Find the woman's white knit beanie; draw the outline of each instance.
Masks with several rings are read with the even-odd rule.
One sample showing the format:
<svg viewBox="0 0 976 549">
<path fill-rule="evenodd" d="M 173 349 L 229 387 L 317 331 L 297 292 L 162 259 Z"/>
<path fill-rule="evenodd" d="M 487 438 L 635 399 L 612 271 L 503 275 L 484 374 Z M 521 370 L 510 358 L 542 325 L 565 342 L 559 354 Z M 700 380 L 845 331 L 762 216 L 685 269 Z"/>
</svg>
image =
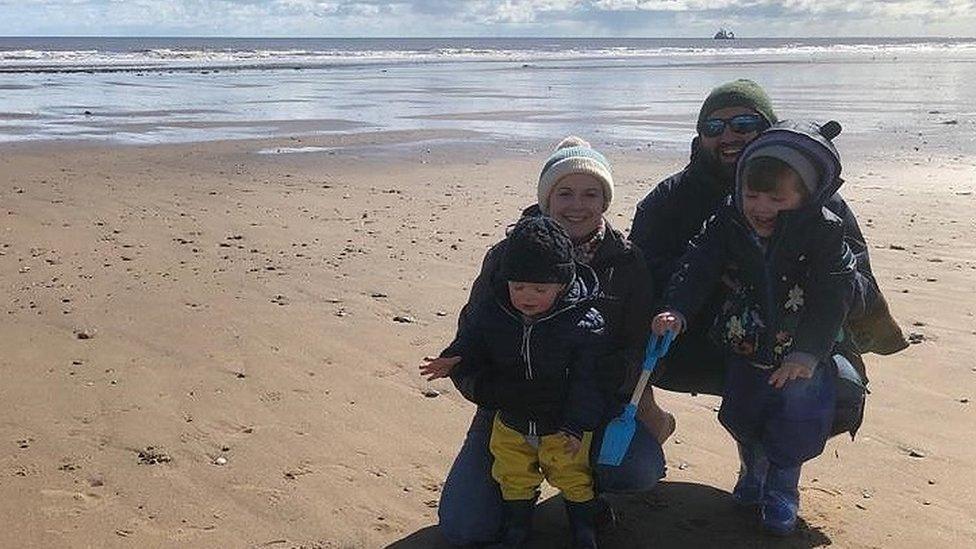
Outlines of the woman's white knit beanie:
<svg viewBox="0 0 976 549">
<path fill-rule="evenodd" d="M 607 210 L 612 201 L 614 186 L 610 165 L 606 158 L 600 153 L 594 150 L 587 141 L 575 136 L 569 136 L 561 141 L 545 163 L 540 174 L 538 185 L 538 203 L 541 210 L 544 214 L 549 214 L 549 201 L 550 195 L 557 182 L 565 176 L 578 173 L 591 175 L 603 185 L 604 201 L 603 212 Z"/>
</svg>

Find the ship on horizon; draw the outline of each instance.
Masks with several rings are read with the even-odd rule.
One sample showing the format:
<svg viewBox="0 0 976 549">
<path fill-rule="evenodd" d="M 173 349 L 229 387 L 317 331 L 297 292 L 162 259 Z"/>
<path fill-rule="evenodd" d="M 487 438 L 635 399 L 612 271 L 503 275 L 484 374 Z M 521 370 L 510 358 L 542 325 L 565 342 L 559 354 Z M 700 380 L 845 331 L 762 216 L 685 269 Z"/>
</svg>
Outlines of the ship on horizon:
<svg viewBox="0 0 976 549">
<path fill-rule="evenodd" d="M 731 40 L 736 38 L 733 31 L 724 28 L 720 28 L 713 38 L 717 40 Z"/>
</svg>

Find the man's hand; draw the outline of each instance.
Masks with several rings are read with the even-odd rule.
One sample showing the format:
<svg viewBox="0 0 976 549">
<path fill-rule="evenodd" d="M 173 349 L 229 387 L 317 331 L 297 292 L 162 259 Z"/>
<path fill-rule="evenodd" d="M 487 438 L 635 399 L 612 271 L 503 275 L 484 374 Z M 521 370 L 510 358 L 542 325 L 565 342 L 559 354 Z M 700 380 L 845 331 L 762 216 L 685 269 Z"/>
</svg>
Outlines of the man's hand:
<svg viewBox="0 0 976 549">
<path fill-rule="evenodd" d="M 565 440 L 564 447 L 567 452 L 572 456 L 576 456 L 582 448 L 582 440 L 566 432 L 561 433 Z"/>
<path fill-rule="evenodd" d="M 431 381 L 436 379 L 448 377 L 454 367 L 461 361 L 462 357 L 457 356 L 451 357 L 424 357 L 425 363 L 418 367 L 422 376 L 427 376 L 427 380 Z"/>
<path fill-rule="evenodd" d="M 807 366 L 794 362 L 787 362 L 773 372 L 770 376 L 768 383 L 778 389 L 782 388 L 786 383 L 798 378 L 805 378 L 810 379 L 813 375 L 813 370 Z"/>
<path fill-rule="evenodd" d="M 652 331 L 659 336 L 663 336 L 666 331 L 670 330 L 676 335 L 682 332 L 684 322 L 678 314 L 671 311 L 667 311 L 657 314 L 652 321 Z"/>
</svg>

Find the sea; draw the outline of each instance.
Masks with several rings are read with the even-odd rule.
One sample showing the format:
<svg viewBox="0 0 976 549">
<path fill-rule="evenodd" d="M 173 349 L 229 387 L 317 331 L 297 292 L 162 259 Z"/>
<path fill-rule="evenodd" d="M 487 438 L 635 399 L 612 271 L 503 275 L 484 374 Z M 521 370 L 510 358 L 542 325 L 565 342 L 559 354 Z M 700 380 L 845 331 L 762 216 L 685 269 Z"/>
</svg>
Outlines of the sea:
<svg viewBox="0 0 976 549">
<path fill-rule="evenodd" d="M 733 40 L 657 38 L 361 38 L 194 38 L 0 37 L 0 142 L 56 140 L 97 140 L 130 145 L 395 130 L 465 130 L 488 139 L 555 139 L 572 132 L 597 141 L 686 149 L 701 102 L 714 85 L 737 78 L 753 78 L 768 90 L 782 118 L 838 119 L 848 135 L 867 140 L 882 140 L 895 133 L 934 132 L 971 146 L 976 134 L 976 38 L 738 38 Z"/>
</svg>

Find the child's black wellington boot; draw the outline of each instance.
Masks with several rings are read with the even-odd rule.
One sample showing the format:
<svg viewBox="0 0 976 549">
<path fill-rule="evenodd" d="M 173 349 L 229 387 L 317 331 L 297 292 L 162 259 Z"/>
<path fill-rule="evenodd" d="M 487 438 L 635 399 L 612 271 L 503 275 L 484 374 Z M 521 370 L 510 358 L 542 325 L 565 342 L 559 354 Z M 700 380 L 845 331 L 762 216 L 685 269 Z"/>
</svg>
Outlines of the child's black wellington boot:
<svg viewBox="0 0 976 549">
<path fill-rule="evenodd" d="M 604 498 L 598 495 L 593 501 L 594 511 L 594 521 L 597 532 L 601 534 L 610 532 L 616 528 L 618 524 L 618 518 L 615 510 L 610 503 Z"/>
<path fill-rule="evenodd" d="M 505 548 L 517 549 L 525 547 L 531 532 L 532 521 L 536 500 L 515 500 L 505 501 L 504 518 L 503 528 L 500 545 Z"/>
<path fill-rule="evenodd" d="M 574 549 L 597 549 L 595 520 L 598 509 L 594 499 L 589 501 L 578 503 L 567 501 L 565 503 L 570 526 L 572 534 L 572 542 L 571 547 Z"/>
</svg>

